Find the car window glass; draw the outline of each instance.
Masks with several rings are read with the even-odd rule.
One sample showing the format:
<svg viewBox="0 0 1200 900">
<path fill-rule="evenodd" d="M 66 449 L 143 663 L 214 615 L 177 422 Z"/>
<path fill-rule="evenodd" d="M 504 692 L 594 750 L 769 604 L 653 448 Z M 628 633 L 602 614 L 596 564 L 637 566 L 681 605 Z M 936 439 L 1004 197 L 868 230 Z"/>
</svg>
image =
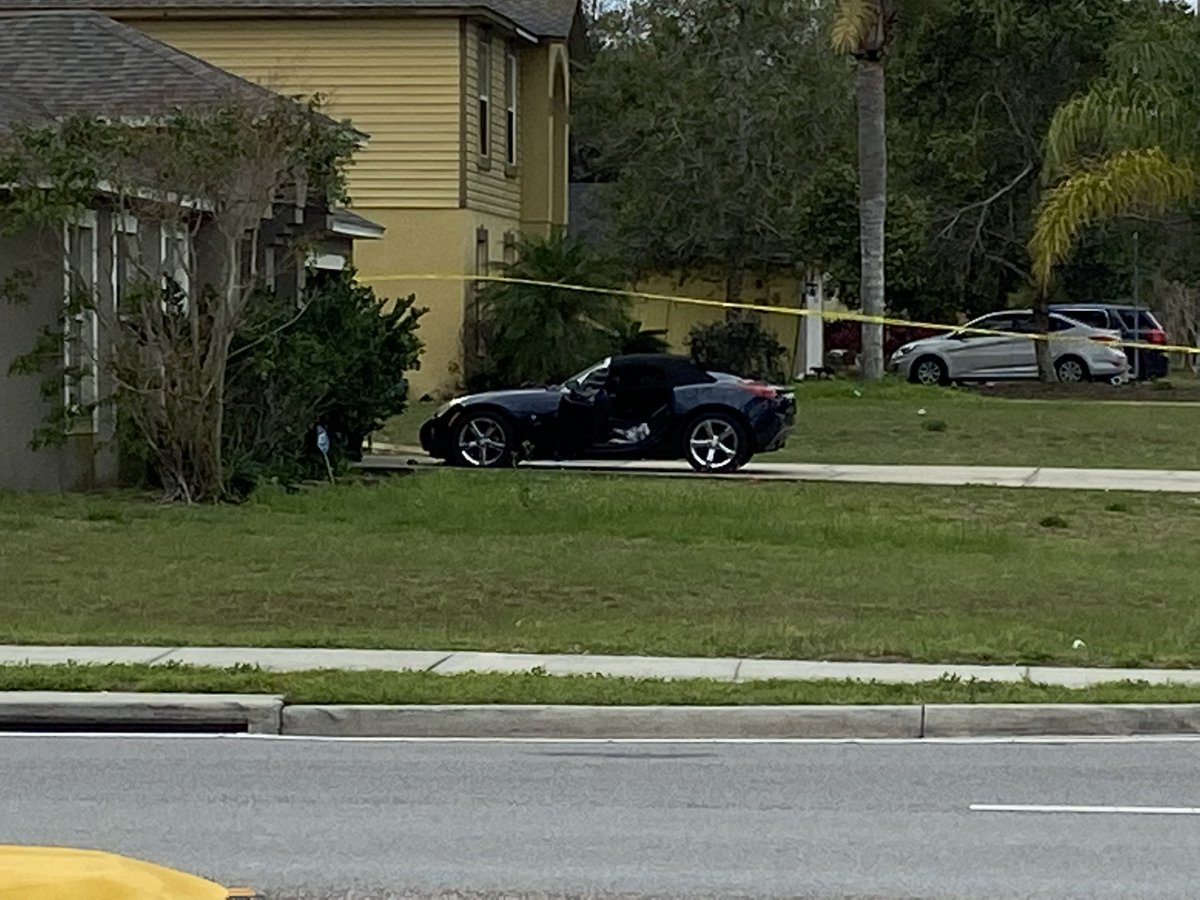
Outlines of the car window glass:
<svg viewBox="0 0 1200 900">
<path fill-rule="evenodd" d="M 1064 310 L 1063 314 L 1079 322 L 1096 328 L 1105 329 L 1112 327 L 1109 322 L 1108 313 L 1103 310 L 1080 310 L 1072 309 L 1070 310 Z"/>
<path fill-rule="evenodd" d="M 609 374 L 610 361 L 606 359 L 602 362 L 568 380 L 565 385 L 571 390 L 585 396 L 591 396 L 604 387 Z"/>
<path fill-rule="evenodd" d="M 1059 332 L 1069 330 L 1075 327 L 1075 323 L 1063 317 L 1052 315 L 1050 318 L 1049 328 L 1050 332 Z"/>
<path fill-rule="evenodd" d="M 1031 313 L 1017 313 L 1012 315 L 1009 325 L 1006 329 L 1013 332 L 1023 334 L 1035 333 L 1037 329 L 1034 323 L 1034 319 Z"/>
<path fill-rule="evenodd" d="M 608 386 L 610 391 L 623 391 L 667 388 L 669 383 L 666 375 L 661 368 L 651 365 L 636 365 L 614 368 L 609 375 Z"/>
<path fill-rule="evenodd" d="M 986 331 L 1010 331 L 1012 324 L 1012 316 L 1007 314 L 993 314 L 982 317 L 967 324 L 966 329 L 980 329 Z M 964 331 L 958 335 L 964 339 L 970 340 L 986 338 L 991 335 L 976 334 L 971 331 Z"/>
<path fill-rule="evenodd" d="M 1139 327 L 1143 330 L 1149 330 L 1161 327 L 1154 316 L 1147 310 L 1136 310 Z M 1121 310 L 1120 315 L 1121 321 L 1125 328 L 1131 330 L 1134 328 L 1135 315 L 1135 310 Z"/>
</svg>

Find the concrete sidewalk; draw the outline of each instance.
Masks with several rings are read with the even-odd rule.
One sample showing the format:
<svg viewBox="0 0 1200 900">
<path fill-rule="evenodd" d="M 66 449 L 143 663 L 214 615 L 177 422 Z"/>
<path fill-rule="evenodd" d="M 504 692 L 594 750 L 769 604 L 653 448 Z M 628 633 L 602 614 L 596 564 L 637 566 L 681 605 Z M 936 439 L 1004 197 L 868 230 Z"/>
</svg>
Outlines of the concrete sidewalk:
<svg viewBox="0 0 1200 900">
<path fill-rule="evenodd" d="M 727 479 L 787 481 L 810 481 L 945 486 L 993 486 L 998 487 L 1145 492 L 1200 493 L 1200 471 L 1186 470 L 1102 469 L 1031 467 L 954 466 L 905 466 L 809 463 L 778 463 L 754 461 L 735 475 L 711 476 Z M 654 461 L 564 461 L 522 463 L 524 468 L 603 472 L 649 476 L 698 477 L 684 462 Z M 386 454 L 378 453 L 364 457 L 360 467 L 365 470 L 409 470 L 414 466 L 436 464 L 418 449 L 398 447 Z"/>
<path fill-rule="evenodd" d="M 691 658 L 565 654 L 515 654 L 462 651 L 429 651 L 284 648 L 20 646 L 0 644 L 0 665 L 78 663 L 82 664 L 135 663 L 160 665 L 169 663 L 226 668 L 244 664 L 272 671 L 302 671 L 315 669 L 409 671 L 455 674 L 468 672 L 520 673 L 538 669 L 550 675 L 585 675 L 661 679 L 708 679 L 730 682 L 781 680 L 853 680 L 889 683 L 912 683 L 936 680 L 944 676 L 995 682 L 1031 682 L 1074 688 L 1119 681 L 1141 681 L 1153 684 L 1200 684 L 1200 670 L 1124 669 L 811 661 L 725 658 Z"/>
</svg>

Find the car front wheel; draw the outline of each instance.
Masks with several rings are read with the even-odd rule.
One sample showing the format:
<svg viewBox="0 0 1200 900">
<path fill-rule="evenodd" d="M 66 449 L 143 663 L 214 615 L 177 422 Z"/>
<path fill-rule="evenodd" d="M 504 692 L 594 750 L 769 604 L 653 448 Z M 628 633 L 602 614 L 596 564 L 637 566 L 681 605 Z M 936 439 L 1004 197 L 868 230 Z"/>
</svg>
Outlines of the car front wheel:
<svg viewBox="0 0 1200 900">
<path fill-rule="evenodd" d="M 684 451 L 687 462 L 696 471 L 710 473 L 729 473 L 738 470 L 749 460 L 751 453 L 745 429 L 735 418 L 722 413 L 706 413 L 691 422 L 686 430 Z"/>
<path fill-rule="evenodd" d="M 455 427 L 450 461 L 455 465 L 476 468 L 497 468 L 513 465 L 515 449 L 512 430 L 507 421 L 497 413 L 481 412 L 465 415 Z"/>
<path fill-rule="evenodd" d="M 929 386 L 949 384 L 949 376 L 944 363 L 936 357 L 928 356 L 918 359 L 911 367 L 909 380 L 913 383 Z"/>
</svg>

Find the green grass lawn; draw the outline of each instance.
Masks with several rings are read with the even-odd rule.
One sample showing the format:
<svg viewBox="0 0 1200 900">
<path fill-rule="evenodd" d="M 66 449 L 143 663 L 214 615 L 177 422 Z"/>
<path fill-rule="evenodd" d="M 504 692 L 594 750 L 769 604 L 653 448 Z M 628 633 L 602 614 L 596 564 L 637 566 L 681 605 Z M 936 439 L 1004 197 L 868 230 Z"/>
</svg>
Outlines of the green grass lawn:
<svg viewBox="0 0 1200 900">
<path fill-rule="evenodd" d="M 476 473 L 439 470 L 392 480 L 287 494 L 266 488 L 243 506 L 183 508 L 126 496 L 0 496 L 0 642 L 305 645 L 913 660 L 1200 665 L 1200 615 L 1195 600 L 1200 544 L 1200 504 L 1193 497 L 985 489 L 627 479 L 527 471 Z M 1071 650 L 1076 637 L 1087 641 L 1086 651 Z"/>
<path fill-rule="evenodd" d="M 761 457 L 762 461 L 826 463 L 1004 465 L 1071 467 L 1200 469 L 1200 404 L 1190 407 L 1148 402 L 1138 405 L 1110 405 L 1087 401 L 1057 400 L 1031 403 L 985 396 L 966 390 L 916 387 L 891 380 L 873 385 L 841 380 L 797 385 L 798 420 L 796 433 L 783 451 Z M 418 403 L 391 421 L 375 438 L 393 444 L 417 446 L 419 426 L 435 410 L 437 403 Z M 1127 396 L 1119 389 L 1113 389 L 1113 397 Z"/>
<path fill-rule="evenodd" d="M 1137 405 L 1114 405 L 1086 401 L 1057 400 L 1033 403 L 980 395 L 968 390 L 918 387 L 891 381 L 875 385 L 839 381 L 804 384 L 797 387 L 798 419 L 796 433 L 785 449 L 762 460 L 828 463 L 1002 465 L 1060 467 L 1200 469 L 1200 405 L 1185 407 L 1148 402 Z"/>
<path fill-rule="evenodd" d="M 979 703 L 1200 703 L 1200 687 L 1123 682 L 1073 689 L 1026 683 L 985 682 L 944 679 L 914 684 L 888 684 L 847 681 L 764 681 L 737 684 L 707 680 L 663 680 L 529 674 L 482 674 L 442 675 L 422 673 L 315 671 L 277 673 L 246 667 L 224 669 L 201 667 L 129 665 L 0 666 L 0 690 L 123 691 L 276 694 L 293 703 L 420 704 L 553 704 L 614 705 L 750 705 Z"/>
</svg>

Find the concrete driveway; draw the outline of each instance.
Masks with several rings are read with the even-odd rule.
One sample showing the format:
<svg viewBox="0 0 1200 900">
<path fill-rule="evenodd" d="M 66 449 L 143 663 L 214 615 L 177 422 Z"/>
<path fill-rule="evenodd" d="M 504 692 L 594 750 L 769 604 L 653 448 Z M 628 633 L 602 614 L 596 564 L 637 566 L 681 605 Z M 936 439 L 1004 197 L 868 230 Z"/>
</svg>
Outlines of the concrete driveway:
<svg viewBox="0 0 1200 900">
<path fill-rule="evenodd" d="M 1184 493 L 1200 493 L 1200 471 L 963 466 L 898 466 L 846 464 L 753 462 L 736 475 L 716 476 L 698 476 L 684 462 L 640 461 L 523 462 L 523 468 L 669 477 L 717 477 L 727 479 L 800 482 L 807 481 L 952 486 L 969 485 L 1026 488 Z M 368 455 L 360 466 L 367 470 L 405 470 L 416 466 L 438 464 L 420 451 L 397 448 L 399 452 Z"/>
</svg>

